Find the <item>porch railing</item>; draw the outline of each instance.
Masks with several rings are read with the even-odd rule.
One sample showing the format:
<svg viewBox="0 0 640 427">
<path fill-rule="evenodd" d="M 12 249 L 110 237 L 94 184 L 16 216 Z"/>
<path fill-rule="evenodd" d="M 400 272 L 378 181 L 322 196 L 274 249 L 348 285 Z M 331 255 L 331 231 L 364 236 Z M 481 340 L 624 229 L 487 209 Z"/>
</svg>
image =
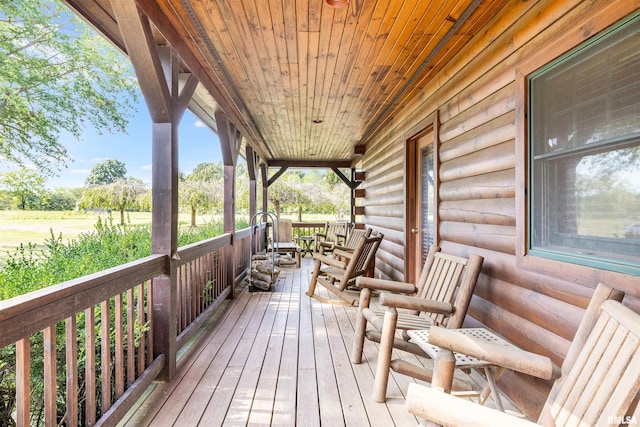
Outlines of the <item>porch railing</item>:
<svg viewBox="0 0 640 427">
<path fill-rule="evenodd" d="M 14 417 L 18 425 L 56 425 L 63 419 L 67 426 L 112 424 L 121 418 L 163 369 L 165 354 L 153 354 L 154 321 L 152 279 L 168 272 L 172 264 L 176 271 L 177 295 L 176 311 L 178 348 L 194 333 L 209 313 L 233 292 L 233 287 L 248 267 L 250 228 L 180 248 L 176 260 L 170 261 L 165 255 L 154 255 L 120 266 L 0 302 L 0 377 L 15 382 L 15 390 L 0 390 L 0 410 L 3 417 Z M 233 283 L 227 283 L 225 268 L 234 268 Z M 66 401 L 66 412 L 62 415 L 56 403 L 62 398 Z M 0 420 L 0 424 L 12 422 L 7 418 Z M 30 406 L 32 401 L 38 402 L 37 407 Z"/>
</svg>

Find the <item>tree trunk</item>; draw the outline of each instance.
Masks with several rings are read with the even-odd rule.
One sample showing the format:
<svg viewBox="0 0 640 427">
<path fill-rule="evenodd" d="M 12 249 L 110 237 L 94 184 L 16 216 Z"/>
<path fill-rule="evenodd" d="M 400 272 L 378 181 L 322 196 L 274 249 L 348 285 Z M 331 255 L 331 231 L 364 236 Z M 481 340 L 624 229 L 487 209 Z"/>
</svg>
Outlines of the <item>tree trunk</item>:
<svg viewBox="0 0 640 427">
<path fill-rule="evenodd" d="M 122 207 L 118 210 L 120 210 L 120 221 L 121 225 L 124 225 L 125 223 L 125 214 L 124 216 L 125 209 L 126 208 Z"/>
<path fill-rule="evenodd" d="M 197 209 L 193 208 L 191 210 L 191 227 L 196 227 L 196 210 Z"/>
</svg>

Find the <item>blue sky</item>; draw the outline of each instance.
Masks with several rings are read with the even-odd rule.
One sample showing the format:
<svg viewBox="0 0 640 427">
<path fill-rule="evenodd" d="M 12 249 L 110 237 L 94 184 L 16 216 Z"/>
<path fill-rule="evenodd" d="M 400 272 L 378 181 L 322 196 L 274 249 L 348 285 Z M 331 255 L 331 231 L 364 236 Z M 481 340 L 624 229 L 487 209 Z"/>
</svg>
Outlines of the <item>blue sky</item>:
<svg viewBox="0 0 640 427">
<path fill-rule="evenodd" d="M 151 183 L 151 137 L 152 125 L 144 99 L 140 95 L 136 113 L 130 120 L 126 133 L 105 133 L 99 136 L 93 128 L 86 128 L 80 141 L 67 134 L 61 134 L 60 141 L 67 149 L 73 161 L 67 163 L 67 168 L 63 167 L 57 176 L 48 178 L 46 186 L 51 189 L 59 187 L 82 187 L 93 166 L 108 159 L 118 160 L 125 163 L 128 176 L 139 178 L 148 183 Z M 179 170 L 189 174 L 196 165 L 203 162 L 222 162 L 218 136 L 207 128 L 193 115 L 188 110 L 183 117 L 179 129 Z M 0 172 L 17 169 L 1 165 Z"/>
</svg>

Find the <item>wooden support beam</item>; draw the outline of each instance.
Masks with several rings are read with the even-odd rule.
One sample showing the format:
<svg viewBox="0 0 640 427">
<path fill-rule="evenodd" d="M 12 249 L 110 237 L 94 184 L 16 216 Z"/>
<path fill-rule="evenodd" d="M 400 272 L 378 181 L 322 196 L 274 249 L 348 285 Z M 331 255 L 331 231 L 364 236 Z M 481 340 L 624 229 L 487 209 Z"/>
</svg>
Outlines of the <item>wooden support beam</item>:
<svg viewBox="0 0 640 427">
<path fill-rule="evenodd" d="M 158 123 L 170 122 L 170 94 L 164 76 L 161 63 L 152 34 L 151 27 L 147 17 L 140 12 L 134 0 L 112 0 L 111 4 L 129 57 L 131 61 L 153 122 Z"/>
<path fill-rule="evenodd" d="M 319 168 L 323 169 L 332 168 L 351 168 L 351 161 L 349 160 L 345 161 L 341 160 L 330 161 L 332 160 L 324 161 L 302 160 L 281 160 L 275 159 L 268 162 L 270 167 L 281 167 L 304 168 Z"/>
<path fill-rule="evenodd" d="M 338 168 L 332 166 L 331 170 L 352 190 L 356 188 L 360 183 L 346 177 Z"/>
<path fill-rule="evenodd" d="M 281 167 L 272 177 L 268 179 L 267 183 L 267 187 L 273 184 L 288 168 L 289 167 Z"/>
<path fill-rule="evenodd" d="M 173 109 L 173 114 L 178 116 L 174 120 L 180 121 L 190 102 L 199 83 L 197 77 L 191 73 L 180 73 L 180 81 L 185 80 L 183 84 L 179 85 L 178 91 L 179 95 L 175 106 Z"/>
<path fill-rule="evenodd" d="M 247 169 L 249 177 L 249 218 L 253 218 L 253 217 L 257 211 L 257 187 L 256 182 L 257 178 L 258 158 L 256 154 L 250 145 L 247 145 L 246 150 Z"/>
<path fill-rule="evenodd" d="M 218 109 L 215 114 L 219 139 L 220 139 L 221 149 L 224 165 L 235 165 L 240 151 L 242 140 L 242 135 L 224 112 Z"/>
</svg>

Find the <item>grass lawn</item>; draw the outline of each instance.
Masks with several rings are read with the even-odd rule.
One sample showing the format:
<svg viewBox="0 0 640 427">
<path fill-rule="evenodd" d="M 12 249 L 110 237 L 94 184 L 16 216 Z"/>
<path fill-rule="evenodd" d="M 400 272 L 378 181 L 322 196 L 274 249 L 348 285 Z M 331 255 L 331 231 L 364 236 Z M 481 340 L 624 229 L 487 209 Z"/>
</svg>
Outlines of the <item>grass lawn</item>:
<svg viewBox="0 0 640 427">
<path fill-rule="evenodd" d="M 98 218 L 101 217 L 103 221 L 109 218 L 109 213 L 62 211 L 38 211 L 0 210 L 0 269 L 4 266 L 9 254 L 14 252 L 21 243 L 25 245 L 29 243 L 35 244 L 38 248 L 45 249 L 44 242 L 51 237 L 51 229 L 57 237 L 61 232 L 63 242 L 75 239 L 82 233 L 93 231 Z M 126 214 L 130 224 L 151 224 L 151 212 L 131 212 Z M 335 217 L 328 215 L 303 214 L 303 221 L 309 222 L 322 221 L 334 221 Z M 208 214 L 197 216 L 197 225 L 221 220 L 221 217 Z M 190 213 L 180 213 L 179 218 L 179 227 L 190 227 Z M 297 214 L 283 214 L 282 217 L 297 221 Z M 118 212 L 112 212 L 113 223 L 118 223 L 120 217 Z"/>
<path fill-rule="evenodd" d="M 22 244 L 32 243 L 43 249 L 45 240 L 50 238 L 52 229 L 57 237 L 61 232 L 63 242 L 77 238 L 80 234 L 93 231 L 99 216 L 103 221 L 110 217 L 108 213 L 64 211 L 0 211 L 0 269 L 5 264 L 9 254 Z M 130 224 L 151 224 L 151 212 L 132 212 L 126 214 Z M 180 214 L 179 221 L 181 226 L 190 226 L 190 214 Z M 211 222 L 214 218 L 209 215 L 197 217 L 198 223 Z M 118 223 L 120 217 L 118 212 L 113 212 L 112 216 L 114 223 Z"/>
</svg>

